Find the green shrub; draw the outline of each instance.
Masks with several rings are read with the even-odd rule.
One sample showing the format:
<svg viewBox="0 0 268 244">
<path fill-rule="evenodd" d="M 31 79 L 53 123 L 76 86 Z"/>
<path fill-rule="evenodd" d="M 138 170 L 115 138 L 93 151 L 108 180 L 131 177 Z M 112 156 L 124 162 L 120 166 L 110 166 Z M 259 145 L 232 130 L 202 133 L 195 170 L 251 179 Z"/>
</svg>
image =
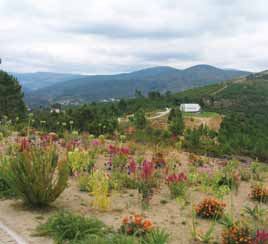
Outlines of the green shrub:
<svg viewBox="0 0 268 244">
<path fill-rule="evenodd" d="M 166 230 L 159 229 L 155 229 L 147 234 L 144 241 L 144 244 L 166 244 L 168 243 L 170 238 L 170 234 L 165 231 Z"/>
<path fill-rule="evenodd" d="M 55 201 L 67 186 L 68 174 L 68 168 L 65 160 L 60 161 L 55 146 L 51 146 L 46 147 L 32 146 L 24 150 L 16 149 L 10 154 L 6 178 L 8 184 L 17 195 L 29 205 L 33 207 L 40 207 L 49 205 L 51 202 Z"/>
<path fill-rule="evenodd" d="M 113 172 L 112 173 L 110 181 L 110 188 L 112 189 L 119 190 L 119 191 L 123 189 L 124 188 L 133 189 L 137 189 L 138 185 L 137 181 L 129 176 L 125 173 L 115 172 L 117 171 Z"/>
<path fill-rule="evenodd" d="M 5 167 L 7 162 L 7 158 L 6 157 L 2 157 L 0 161 L 0 198 L 10 198 L 15 196 L 16 195 L 14 191 L 11 188 L 7 181 L 6 176 L 6 167 Z"/>
<path fill-rule="evenodd" d="M 88 218 L 77 215 L 67 212 L 60 212 L 49 218 L 45 224 L 40 225 L 37 229 L 37 235 L 44 236 L 48 236 L 52 238 L 59 243 L 63 243 L 65 241 L 69 241 L 72 243 L 84 243 L 95 243 L 93 242 L 83 242 L 83 240 L 88 239 L 88 240 L 93 238 L 97 239 L 97 237 L 102 237 L 108 231 L 104 224 L 100 221 L 94 218 Z"/>
<path fill-rule="evenodd" d="M 16 196 L 15 192 L 13 191 L 12 190 L 5 179 L 0 177 L 0 198 L 11 198 Z"/>
<path fill-rule="evenodd" d="M 116 234 L 110 233 L 112 234 L 108 234 L 104 237 L 97 236 L 91 235 L 93 236 L 88 236 L 84 239 L 80 241 L 76 241 L 69 243 L 72 244 L 111 244 L 136 244 L 140 243 L 134 237 L 130 237 L 125 235 L 120 234 Z"/>
<path fill-rule="evenodd" d="M 170 132 L 174 135 L 182 135 L 184 130 L 184 122 L 182 114 L 180 110 L 178 109 L 172 109 L 169 115 L 168 120 L 169 128 Z"/>
<path fill-rule="evenodd" d="M 251 173 L 249 169 L 245 168 L 242 168 L 240 171 L 241 179 L 242 181 L 246 181 L 246 182 L 250 181 L 251 177 Z"/>
<path fill-rule="evenodd" d="M 141 109 L 141 110 L 136 111 L 133 116 L 129 118 L 130 122 L 138 129 L 144 129 L 146 127 L 147 123 L 147 122 L 144 110 Z"/>
</svg>

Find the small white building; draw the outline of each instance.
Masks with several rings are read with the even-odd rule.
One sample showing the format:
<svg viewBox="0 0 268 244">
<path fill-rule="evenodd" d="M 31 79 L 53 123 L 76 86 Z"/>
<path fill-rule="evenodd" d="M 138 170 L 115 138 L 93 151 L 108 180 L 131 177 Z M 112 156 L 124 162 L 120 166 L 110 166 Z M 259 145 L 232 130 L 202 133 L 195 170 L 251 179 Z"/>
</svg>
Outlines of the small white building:
<svg viewBox="0 0 268 244">
<path fill-rule="evenodd" d="M 191 104 L 190 103 L 188 104 L 181 104 L 180 107 L 180 111 L 184 112 L 188 112 L 197 113 L 201 111 L 201 106 L 198 104 L 193 104 L 195 103 Z"/>
<path fill-rule="evenodd" d="M 60 114 L 59 113 L 61 112 L 59 108 L 53 108 L 49 111 L 52 113 Z"/>
</svg>

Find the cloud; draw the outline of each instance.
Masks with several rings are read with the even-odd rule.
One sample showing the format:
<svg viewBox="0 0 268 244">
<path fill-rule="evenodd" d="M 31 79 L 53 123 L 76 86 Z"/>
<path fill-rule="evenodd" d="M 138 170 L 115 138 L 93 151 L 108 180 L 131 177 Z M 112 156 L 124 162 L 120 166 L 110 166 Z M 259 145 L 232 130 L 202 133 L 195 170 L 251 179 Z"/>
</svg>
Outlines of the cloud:
<svg viewBox="0 0 268 244">
<path fill-rule="evenodd" d="M 267 28 L 268 20 L 267 10 L 268 2 L 264 0 L 257 0 L 253 2 L 248 0 L 152 0 L 130 0 L 126 1 L 118 0 L 38 0 L 0 0 L 0 56 L 3 61 L 1 68 L 10 71 L 22 72 L 45 71 L 81 73 L 110 73 L 125 72 L 157 65 L 169 65 L 179 68 L 183 68 L 200 63 L 206 63 L 222 67 L 246 69 L 256 71 L 267 68 L 268 52 L 267 42 L 268 38 Z"/>
<path fill-rule="evenodd" d="M 92 35 L 98 35 L 103 36 L 108 38 L 125 39 L 136 39 L 140 38 L 149 39 L 162 39 L 179 38 L 193 35 L 194 33 L 190 31 L 184 30 L 178 30 L 167 27 L 165 28 L 146 29 L 142 28 L 134 27 L 122 24 L 100 23 L 93 24 L 89 23 L 87 24 L 82 24 L 75 26 L 70 26 L 61 31 L 68 32 L 75 34 Z"/>
</svg>

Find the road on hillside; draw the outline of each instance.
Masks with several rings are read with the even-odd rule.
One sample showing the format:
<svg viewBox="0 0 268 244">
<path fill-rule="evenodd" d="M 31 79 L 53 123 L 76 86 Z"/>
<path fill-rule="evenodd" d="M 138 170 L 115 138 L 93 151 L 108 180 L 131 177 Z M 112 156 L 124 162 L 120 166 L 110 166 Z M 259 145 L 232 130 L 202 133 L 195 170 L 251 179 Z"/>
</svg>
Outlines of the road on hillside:
<svg viewBox="0 0 268 244">
<path fill-rule="evenodd" d="M 157 112 L 157 115 L 151 117 L 147 117 L 148 120 L 151 120 L 160 118 L 165 116 L 170 113 L 171 109 L 170 108 L 166 108 L 165 111 L 163 111 Z M 127 118 L 124 119 L 128 119 L 134 115 L 135 114 L 131 114 L 125 117 Z M 120 123 L 123 119 L 124 118 L 118 118 L 118 122 Z"/>
<path fill-rule="evenodd" d="M 151 120 L 160 118 L 165 116 L 169 114 L 171 110 L 170 108 L 166 108 L 165 111 L 158 112 L 157 115 L 153 116 L 154 117 L 150 117 L 147 119 Z"/>
</svg>

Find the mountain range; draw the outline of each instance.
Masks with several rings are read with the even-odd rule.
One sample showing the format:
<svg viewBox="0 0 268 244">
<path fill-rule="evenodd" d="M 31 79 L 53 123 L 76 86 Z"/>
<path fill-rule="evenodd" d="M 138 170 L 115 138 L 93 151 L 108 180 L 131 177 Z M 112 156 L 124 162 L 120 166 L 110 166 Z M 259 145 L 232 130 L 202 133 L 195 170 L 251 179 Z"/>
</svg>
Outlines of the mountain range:
<svg viewBox="0 0 268 244">
<path fill-rule="evenodd" d="M 22 74 L 23 73 L 11 73 L 18 79 L 22 86 L 25 94 L 25 100 L 30 105 L 45 105 L 58 102 L 63 104 L 82 103 L 95 101 L 133 97 L 136 90 L 140 90 L 144 95 L 151 91 L 159 91 L 162 93 L 167 91 L 176 92 L 186 90 L 190 88 L 198 87 L 217 83 L 238 77 L 248 76 L 251 72 L 231 69 L 222 69 L 207 65 L 198 65 L 185 69 L 176 69 L 168 66 L 164 66 L 149 68 L 129 73 L 122 73 L 114 75 L 88 75 L 70 74 L 48 73 L 43 72 Z"/>
</svg>

